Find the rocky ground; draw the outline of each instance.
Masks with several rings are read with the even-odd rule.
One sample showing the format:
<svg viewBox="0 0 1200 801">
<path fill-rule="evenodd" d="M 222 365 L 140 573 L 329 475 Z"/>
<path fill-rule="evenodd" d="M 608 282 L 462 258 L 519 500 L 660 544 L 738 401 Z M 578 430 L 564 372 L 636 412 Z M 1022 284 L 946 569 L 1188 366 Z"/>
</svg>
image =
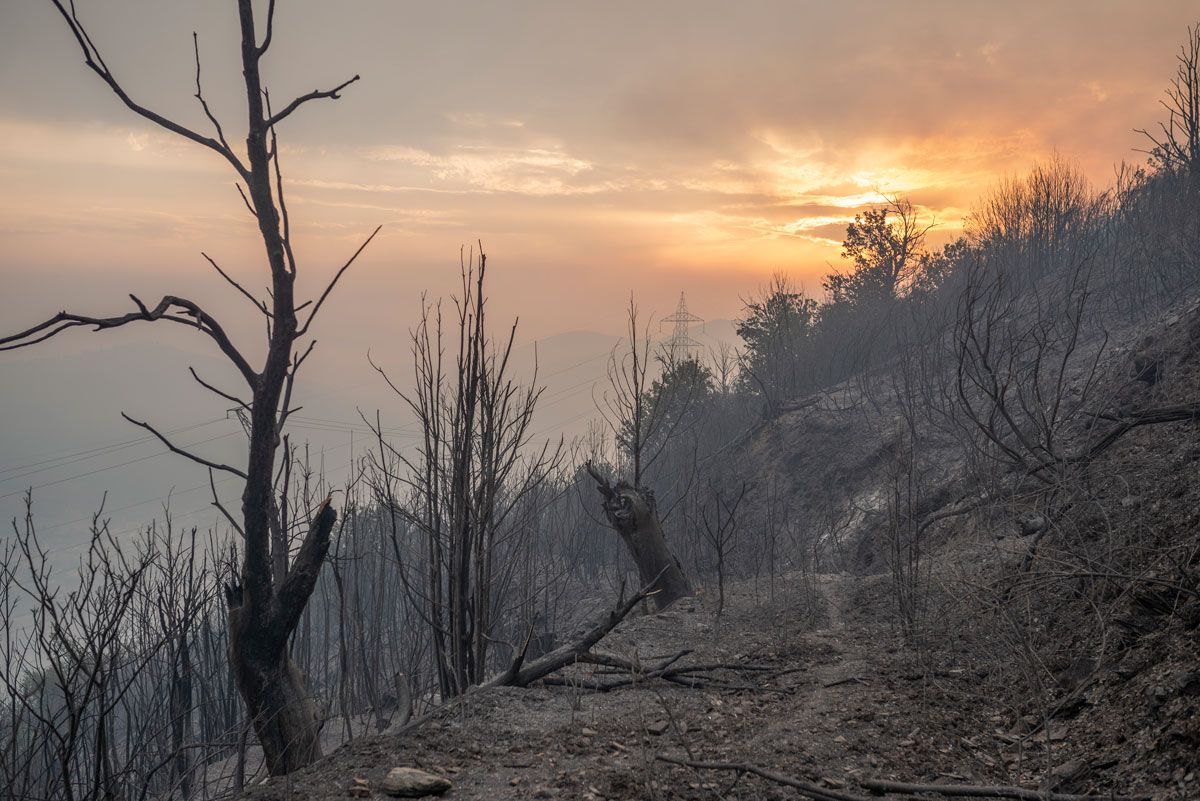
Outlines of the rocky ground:
<svg viewBox="0 0 1200 801">
<path fill-rule="evenodd" d="M 384 797 L 381 785 L 390 768 L 409 765 L 448 778 L 453 784 L 445 798 L 682 799 L 795 798 L 795 791 L 752 775 L 687 768 L 662 762 L 659 756 L 751 764 L 828 787 L 860 791 L 863 779 L 882 778 L 919 782 L 1054 786 L 1062 792 L 1144 793 L 1158 800 L 1200 797 L 1200 786 L 1174 751 L 1168 765 L 1155 769 L 1150 738 L 1129 733 L 1104 740 L 1096 732 L 1122 728 L 1120 702 L 1141 697 L 1171 669 L 1104 674 L 1115 684 L 1101 691 L 1111 702 L 1036 732 L 1001 699 L 986 696 L 987 667 L 956 658 L 952 647 L 937 657 L 902 648 L 886 616 L 887 583 L 883 577 L 822 576 L 781 580 L 772 603 L 764 586 L 735 585 L 718 626 L 708 597 L 689 599 L 664 613 L 626 620 L 598 649 L 650 665 L 688 649 L 677 666 L 721 665 L 689 676 L 696 687 L 654 679 L 606 693 L 583 689 L 577 683 L 616 677 L 595 666 L 574 668 L 577 685 L 496 690 L 478 696 L 405 735 L 361 737 L 309 769 L 249 789 L 255 799 L 325 799 L 351 796 Z M 1172 686 L 1161 703 L 1186 703 L 1190 689 Z M 1194 706 L 1173 712 L 1194 728 Z"/>
</svg>

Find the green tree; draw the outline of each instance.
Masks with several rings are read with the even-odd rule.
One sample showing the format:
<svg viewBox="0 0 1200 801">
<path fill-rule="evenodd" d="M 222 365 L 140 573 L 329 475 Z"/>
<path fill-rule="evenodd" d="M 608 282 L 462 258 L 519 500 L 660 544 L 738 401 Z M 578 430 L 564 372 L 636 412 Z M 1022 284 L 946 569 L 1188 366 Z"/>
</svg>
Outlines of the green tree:
<svg viewBox="0 0 1200 801">
<path fill-rule="evenodd" d="M 904 293 L 916 281 L 923 259 L 925 237 L 934 224 L 922 222 L 911 202 L 904 198 L 888 199 L 887 205 L 858 214 L 848 226 L 841 256 L 854 264 L 849 273 L 831 273 L 823 283 L 833 304 L 848 304 L 853 307 L 869 306 L 880 300 L 890 300 Z"/>
<path fill-rule="evenodd" d="M 776 406 L 784 398 L 808 387 L 810 380 L 806 368 L 811 360 L 811 342 L 820 306 L 784 275 L 777 274 L 759 296 L 746 301 L 743 317 L 738 321 L 736 331 L 745 344 L 739 377 L 740 389 L 762 395 L 770 406 Z"/>
</svg>

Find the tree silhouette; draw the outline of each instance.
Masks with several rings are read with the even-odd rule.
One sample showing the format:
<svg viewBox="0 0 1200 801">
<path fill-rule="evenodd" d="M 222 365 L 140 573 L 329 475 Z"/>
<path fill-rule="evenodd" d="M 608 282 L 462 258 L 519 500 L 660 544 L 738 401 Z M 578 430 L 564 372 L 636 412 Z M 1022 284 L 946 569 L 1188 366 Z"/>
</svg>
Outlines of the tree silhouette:
<svg viewBox="0 0 1200 801">
<path fill-rule="evenodd" d="M 286 479 L 277 497 L 277 474 L 284 427 L 291 412 L 295 376 L 316 343 L 307 334 L 332 290 L 379 230 L 374 231 L 335 273 L 323 292 L 313 300 L 297 304 L 294 289 L 299 266 L 293 249 L 276 133 L 277 127 L 310 101 L 339 98 L 341 91 L 359 79 L 357 75 L 328 90 L 313 90 L 273 110 L 261 68 L 272 41 L 276 2 L 269 2 L 261 40 L 252 0 L 237 0 L 247 128 L 244 153 L 235 149 L 203 96 L 198 38 L 193 34 L 195 58 L 195 97 L 213 130 L 206 136 L 144 106 L 127 92 L 105 60 L 79 16 L 73 0 L 50 0 L 73 34 L 86 64 L 131 111 L 171 132 L 214 151 L 233 167 L 243 204 L 257 222 L 270 275 L 270 300 L 257 298 L 204 253 L 207 263 L 265 318 L 267 335 L 266 359 L 256 368 L 213 314 L 187 298 L 167 294 L 152 307 L 131 294 L 134 310 L 114 316 L 91 316 L 64 311 L 21 332 L 0 339 L 0 351 L 32 346 L 73 328 L 112 329 L 139 322 L 170 323 L 193 329 L 209 338 L 237 370 L 245 385 L 241 390 L 223 390 L 190 371 L 198 384 L 239 409 L 249 424 L 245 467 L 218 463 L 178 446 L 151 424 L 125 417 L 158 438 L 167 448 L 215 472 L 226 472 L 244 481 L 240 519 L 227 512 L 215 495 L 213 501 L 243 538 L 241 575 L 227 586 L 231 650 L 234 675 L 261 744 L 269 772 L 275 776 L 302 767 L 320 756 L 318 714 L 288 653 L 288 642 L 312 591 L 325 558 L 336 513 L 327 500 L 311 514 L 311 524 L 294 558 L 288 563 L 287 521 L 282 519 L 277 498 L 287 494 Z"/>
</svg>

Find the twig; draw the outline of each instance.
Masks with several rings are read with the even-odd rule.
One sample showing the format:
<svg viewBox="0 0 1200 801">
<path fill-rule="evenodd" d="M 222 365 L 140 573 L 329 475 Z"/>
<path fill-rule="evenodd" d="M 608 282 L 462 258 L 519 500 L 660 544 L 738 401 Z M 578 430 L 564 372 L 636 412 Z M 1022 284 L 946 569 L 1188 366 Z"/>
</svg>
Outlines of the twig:
<svg viewBox="0 0 1200 801">
<path fill-rule="evenodd" d="M 856 684 L 866 684 L 867 682 L 860 677 L 852 676 L 823 684 L 823 688 L 831 688 L 847 684 L 855 683 Z"/>
</svg>

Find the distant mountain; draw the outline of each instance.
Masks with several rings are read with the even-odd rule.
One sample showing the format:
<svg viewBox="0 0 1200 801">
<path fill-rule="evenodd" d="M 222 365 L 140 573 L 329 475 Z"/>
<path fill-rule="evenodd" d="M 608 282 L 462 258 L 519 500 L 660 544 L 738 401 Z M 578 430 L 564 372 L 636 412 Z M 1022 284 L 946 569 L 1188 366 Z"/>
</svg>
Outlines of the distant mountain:
<svg viewBox="0 0 1200 801">
<path fill-rule="evenodd" d="M 563 435 L 568 439 L 585 433 L 589 422 L 597 417 L 596 402 L 606 390 L 609 358 L 616 346 L 622 342 L 622 337 L 588 330 L 577 330 L 554 335 L 516 348 L 513 355 L 513 365 L 517 374 L 526 382 L 532 377 L 536 353 L 537 381 L 545 389 L 538 407 L 538 419 L 534 430 L 545 436 Z M 711 362 L 711 353 L 724 341 L 736 346 L 738 342 L 733 320 L 713 320 L 689 330 L 689 336 L 704 346 L 701 358 Z M 664 327 L 651 333 L 656 346 L 666 341 L 672 332 Z"/>
<path fill-rule="evenodd" d="M 239 465 L 244 458 L 242 432 L 227 403 L 200 388 L 187 372 L 191 365 L 204 379 L 237 392 L 241 378 L 203 343 L 114 334 L 111 338 L 75 337 L 36 350 L 7 354 L 0 361 L 0 404 L 5 422 L 0 428 L 0 514 L 5 519 L 23 516 L 23 490 L 33 486 L 36 518 L 50 548 L 82 542 L 91 516 L 103 499 L 116 531 L 129 531 L 160 516 L 168 499 L 179 524 L 207 526 L 215 521 L 206 472 L 197 465 L 170 454 L 151 436 L 120 418 L 121 411 L 151 423 L 213 460 Z M 334 358 L 318 349 L 297 388 L 296 402 L 303 407 L 289 422 L 293 444 L 308 444 L 313 461 L 335 484 L 375 439 L 359 412 L 374 420 L 376 408 L 392 442 L 402 449 L 417 440 L 412 415 L 363 358 L 352 362 Z M 589 330 L 573 330 L 518 345 L 512 355 L 512 376 L 526 385 L 535 378 L 543 388 L 533 429 L 535 440 L 578 437 L 598 415 L 595 402 L 606 392 L 608 359 L 620 337 Z M 737 344 L 732 321 L 717 319 L 689 331 L 708 350 L 723 341 Z M 374 355 L 401 389 L 411 382 L 411 359 L 405 351 L 387 351 Z M 222 498 L 236 505 L 236 482 L 216 477 Z M 667 339 L 669 329 L 652 331 L 656 343 Z"/>
</svg>

